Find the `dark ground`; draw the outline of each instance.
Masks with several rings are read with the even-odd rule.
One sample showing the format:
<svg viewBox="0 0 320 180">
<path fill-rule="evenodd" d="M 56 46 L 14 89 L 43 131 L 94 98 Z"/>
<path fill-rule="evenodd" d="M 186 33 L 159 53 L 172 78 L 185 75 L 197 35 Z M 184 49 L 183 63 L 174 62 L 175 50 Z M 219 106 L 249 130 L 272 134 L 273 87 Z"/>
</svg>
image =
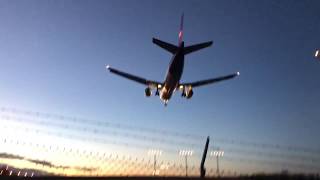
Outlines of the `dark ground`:
<svg viewBox="0 0 320 180">
<path fill-rule="evenodd" d="M 104 179 L 113 180 L 135 180 L 139 179 L 144 180 L 196 180 L 201 180 L 201 178 L 195 177 L 187 177 L 189 178 L 183 177 L 52 177 L 29 177 L 25 178 L 21 177 L 16 177 L 0 176 L 0 179 L 30 179 L 49 180 L 53 179 L 68 180 L 80 179 L 84 180 L 88 179 L 89 180 L 100 180 Z M 220 179 L 225 180 L 274 180 L 304 180 L 308 179 L 313 180 L 318 180 L 320 179 L 319 175 L 308 175 L 310 176 L 302 175 L 253 175 L 251 176 L 231 177 L 211 178 L 205 178 L 203 179 L 210 180 L 216 180 Z"/>
</svg>

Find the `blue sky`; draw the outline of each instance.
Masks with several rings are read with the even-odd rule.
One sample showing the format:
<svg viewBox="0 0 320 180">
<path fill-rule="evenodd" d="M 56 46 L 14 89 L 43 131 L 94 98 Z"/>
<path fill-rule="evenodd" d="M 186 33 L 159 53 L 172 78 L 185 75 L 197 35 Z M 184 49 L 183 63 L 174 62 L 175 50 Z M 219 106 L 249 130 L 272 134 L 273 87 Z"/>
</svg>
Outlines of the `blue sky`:
<svg viewBox="0 0 320 180">
<path fill-rule="evenodd" d="M 215 137 L 281 144 L 296 145 L 320 149 L 319 135 L 320 71 L 320 64 L 313 57 L 316 48 L 320 48 L 320 26 L 319 1 L 240 1 L 219 1 L 0 1 L 0 105 L 43 112 L 49 112 L 134 125 L 201 135 Z M 105 64 L 109 64 L 118 69 L 154 80 L 163 80 L 171 55 L 153 44 L 151 40 L 155 37 L 173 43 L 177 43 L 180 14 L 185 13 L 184 38 L 186 45 L 210 40 L 214 40 L 214 46 L 187 56 L 182 81 L 192 81 L 214 77 L 240 71 L 242 76 L 232 80 L 194 90 L 194 97 L 190 100 L 182 99 L 179 94 L 175 94 L 166 109 L 157 97 L 145 98 L 143 86 L 108 73 L 105 69 Z"/>
</svg>

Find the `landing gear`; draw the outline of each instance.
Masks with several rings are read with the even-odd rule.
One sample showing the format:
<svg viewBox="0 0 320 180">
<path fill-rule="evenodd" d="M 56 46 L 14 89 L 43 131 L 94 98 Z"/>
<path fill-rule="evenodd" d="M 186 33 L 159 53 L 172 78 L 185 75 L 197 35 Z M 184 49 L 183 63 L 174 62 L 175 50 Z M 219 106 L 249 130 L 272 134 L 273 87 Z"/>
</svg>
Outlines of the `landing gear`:
<svg viewBox="0 0 320 180">
<path fill-rule="evenodd" d="M 183 86 L 181 97 L 186 97 L 186 95 L 185 88 Z"/>
<path fill-rule="evenodd" d="M 167 106 L 168 100 L 163 100 L 165 108 Z"/>
<path fill-rule="evenodd" d="M 155 94 L 155 96 L 159 96 L 159 89 L 157 87 Z"/>
<path fill-rule="evenodd" d="M 189 86 L 185 88 L 183 86 L 181 97 L 185 97 L 186 99 L 190 99 L 193 95 L 193 91 L 191 86 Z"/>
<path fill-rule="evenodd" d="M 167 107 L 168 100 L 167 100 L 164 102 L 164 106 Z"/>
</svg>

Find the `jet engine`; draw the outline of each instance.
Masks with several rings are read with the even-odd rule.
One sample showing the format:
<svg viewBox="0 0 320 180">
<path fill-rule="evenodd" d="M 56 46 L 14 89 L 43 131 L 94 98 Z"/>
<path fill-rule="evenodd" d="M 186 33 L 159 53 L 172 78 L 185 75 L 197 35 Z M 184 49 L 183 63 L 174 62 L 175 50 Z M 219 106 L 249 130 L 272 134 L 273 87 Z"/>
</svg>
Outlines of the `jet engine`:
<svg viewBox="0 0 320 180">
<path fill-rule="evenodd" d="M 193 95 L 193 91 L 190 87 L 190 89 L 186 91 L 185 97 L 188 99 L 190 99 Z"/>
<path fill-rule="evenodd" d="M 145 95 L 146 97 L 150 97 L 151 95 L 151 90 L 148 86 L 145 90 Z"/>
</svg>

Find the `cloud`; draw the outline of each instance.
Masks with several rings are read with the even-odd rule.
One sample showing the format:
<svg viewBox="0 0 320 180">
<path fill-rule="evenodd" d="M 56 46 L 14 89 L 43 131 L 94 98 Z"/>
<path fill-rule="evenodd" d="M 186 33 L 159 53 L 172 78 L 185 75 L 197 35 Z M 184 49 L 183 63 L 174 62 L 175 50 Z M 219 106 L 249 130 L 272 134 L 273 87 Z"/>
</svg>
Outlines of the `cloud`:
<svg viewBox="0 0 320 180">
<path fill-rule="evenodd" d="M 93 171 L 98 170 L 98 168 L 94 168 L 82 167 L 72 167 L 75 169 L 82 171 L 89 171 L 89 172 Z"/>
<path fill-rule="evenodd" d="M 38 164 L 40 164 L 44 166 L 54 167 L 54 165 L 50 162 L 41 160 L 27 159 L 25 157 L 25 161 L 26 160 L 33 163 Z"/>
<path fill-rule="evenodd" d="M 24 157 L 17 155 L 10 154 L 4 153 L 0 153 L 0 158 L 14 159 L 18 159 L 21 160 L 26 159 Z"/>
<path fill-rule="evenodd" d="M 99 169 L 97 168 L 79 167 L 77 166 L 73 167 L 69 166 L 54 165 L 54 164 L 48 161 L 42 160 L 40 160 L 32 159 L 17 155 L 5 153 L 0 153 L 0 158 L 13 159 L 24 160 L 28 161 L 32 163 L 38 164 L 49 167 L 56 168 L 71 169 L 75 169 L 83 171 L 94 171 Z"/>
</svg>

